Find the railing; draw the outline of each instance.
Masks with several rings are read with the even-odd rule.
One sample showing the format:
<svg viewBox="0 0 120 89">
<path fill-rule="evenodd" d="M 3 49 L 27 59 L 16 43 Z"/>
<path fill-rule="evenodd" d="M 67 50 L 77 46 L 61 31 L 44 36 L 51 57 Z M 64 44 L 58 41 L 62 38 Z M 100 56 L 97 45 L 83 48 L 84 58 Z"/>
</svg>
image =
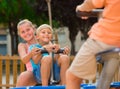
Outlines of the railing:
<svg viewBox="0 0 120 89">
<path fill-rule="evenodd" d="M 9 89 L 11 87 L 15 87 L 18 75 L 25 70 L 25 68 L 24 64 L 20 61 L 20 57 L 16 55 L 12 56 L 7 55 L 5 56 L 0 55 L 0 89 L 5 89 L 3 88 Z"/>
<path fill-rule="evenodd" d="M 11 87 L 15 87 L 17 80 L 18 75 L 25 70 L 25 66 L 21 61 L 19 56 L 15 55 L 11 56 L 7 55 L 6 56 L 0 55 L 0 89 L 9 89 Z M 97 79 L 99 79 L 100 74 L 102 69 L 102 64 L 98 63 L 97 66 L 97 72 L 96 79 L 92 80 L 94 81 L 89 81 L 85 80 L 86 83 L 95 83 Z M 119 81 L 120 83 L 120 67 L 116 72 L 114 77 L 113 80 L 113 81 L 117 82 Z M 74 59 L 74 56 L 72 56 L 70 57 L 71 61 Z"/>
</svg>

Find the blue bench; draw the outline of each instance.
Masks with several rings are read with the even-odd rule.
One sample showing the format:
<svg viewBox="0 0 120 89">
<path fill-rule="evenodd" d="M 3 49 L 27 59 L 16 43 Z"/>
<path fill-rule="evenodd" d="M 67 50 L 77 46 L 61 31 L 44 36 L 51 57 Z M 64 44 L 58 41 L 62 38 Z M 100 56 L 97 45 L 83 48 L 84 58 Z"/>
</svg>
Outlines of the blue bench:
<svg viewBox="0 0 120 89">
<path fill-rule="evenodd" d="M 24 87 L 10 88 L 11 89 L 65 89 L 65 86 L 63 86 L 57 85 L 59 86 L 53 85 L 55 86 L 34 86 Z M 84 89 L 96 89 L 96 85 L 92 84 L 81 84 L 80 87 L 82 87 Z M 119 88 L 120 86 L 120 82 L 115 82 L 111 83 L 111 86 L 109 87 L 114 88 Z"/>
<path fill-rule="evenodd" d="M 113 82 L 112 84 L 111 82 L 111 87 L 114 88 L 120 88 L 120 82 Z"/>
<path fill-rule="evenodd" d="M 96 86 L 92 84 L 89 84 L 84 86 L 83 85 L 83 89 L 96 89 Z"/>
<path fill-rule="evenodd" d="M 27 87 L 23 87 L 11 88 L 9 89 L 65 89 L 65 86 L 31 86 Z"/>
</svg>

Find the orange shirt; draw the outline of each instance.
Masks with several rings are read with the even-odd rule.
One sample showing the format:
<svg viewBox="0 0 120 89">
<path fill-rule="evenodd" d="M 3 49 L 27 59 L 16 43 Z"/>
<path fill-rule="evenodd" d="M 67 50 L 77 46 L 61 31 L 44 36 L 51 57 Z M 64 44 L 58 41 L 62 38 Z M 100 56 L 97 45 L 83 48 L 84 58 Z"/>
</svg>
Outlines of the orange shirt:
<svg viewBox="0 0 120 89">
<path fill-rule="evenodd" d="M 102 16 L 97 23 L 94 24 L 88 33 L 90 38 L 92 38 L 103 42 L 107 44 L 116 46 L 120 47 L 120 0 L 85 0 L 85 3 L 82 4 L 82 9 L 83 7 L 85 10 L 87 4 L 87 6 L 92 6 L 88 4 L 91 4 L 95 7 L 91 7 L 93 8 L 91 9 L 100 8 L 104 7 L 104 12 L 103 10 Z M 89 1 L 89 3 L 86 2 Z"/>
</svg>

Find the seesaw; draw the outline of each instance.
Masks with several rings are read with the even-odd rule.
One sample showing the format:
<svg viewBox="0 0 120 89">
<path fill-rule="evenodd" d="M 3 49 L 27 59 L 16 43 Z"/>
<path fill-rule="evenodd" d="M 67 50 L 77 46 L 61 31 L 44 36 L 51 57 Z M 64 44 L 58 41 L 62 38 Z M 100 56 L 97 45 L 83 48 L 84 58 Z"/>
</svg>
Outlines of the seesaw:
<svg viewBox="0 0 120 89">
<path fill-rule="evenodd" d="M 60 85 L 53 85 L 49 86 L 32 86 L 22 87 L 10 88 L 11 89 L 65 89 L 66 86 Z M 81 89 L 96 89 L 96 85 L 94 84 L 82 84 L 80 85 Z M 109 87 L 114 88 L 118 88 L 119 89 L 120 87 L 120 82 L 115 82 L 111 83 L 111 86 Z"/>
<path fill-rule="evenodd" d="M 57 85 L 57 84 L 52 85 L 52 82 L 50 86 L 29 86 L 23 87 L 19 87 L 9 88 L 12 89 L 65 89 L 65 86 L 61 85 Z M 101 56 L 103 54 L 116 52 L 120 52 L 120 48 L 114 48 L 112 49 L 111 49 L 98 53 L 97 56 Z M 82 84 L 80 85 L 81 89 L 96 89 L 96 85 L 94 84 Z M 111 85 L 112 89 L 113 87 L 116 88 L 120 88 L 120 82 L 115 82 L 111 83 Z M 43 48 L 42 50 L 41 48 L 42 52 L 46 52 Z M 64 50 L 62 49 L 63 50 L 59 52 L 61 52 Z M 99 60 L 100 60 L 100 59 L 99 58 Z M 54 76 L 55 76 L 55 75 L 54 74 Z"/>
<path fill-rule="evenodd" d="M 77 17 L 81 17 L 85 16 L 90 17 L 95 17 L 99 16 L 100 13 L 102 13 L 103 9 L 93 9 L 93 10 L 88 12 L 84 11 L 77 11 L 76 13 Z"/>
</svg>

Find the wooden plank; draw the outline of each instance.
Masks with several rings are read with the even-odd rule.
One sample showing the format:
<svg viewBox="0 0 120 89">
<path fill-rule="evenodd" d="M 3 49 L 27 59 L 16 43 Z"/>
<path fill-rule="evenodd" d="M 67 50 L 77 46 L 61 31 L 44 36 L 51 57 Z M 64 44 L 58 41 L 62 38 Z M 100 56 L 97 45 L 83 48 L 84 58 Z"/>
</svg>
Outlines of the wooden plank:
<svg viewBox="0 0 120 89">
<path fill-rule="evenodd" d="M 10 60 L 6 60 L 6 84 L 10 84 Z M 7 87 L 6 86 L 6 88 L 7 88 Z"/>
<path fill-rule="evenodd" d="M 20 72 L 21 72 L 25 71 L 25 65 L 21 60 L 20 65 Z"/>
<path fill-rule="evenodd" d="M 3 70 L 2 64 L 2 60 L 0 60 L 0 84 L 2 84 L 2 68 Z"/>
<path fill-rule="evenodd" d="M 13 83 L 16 84 L 18 71 L 17 70 L 18 68 L 17 63 L 18 61 L 17 60 L 13 60 Z"/>
<path fill-rule="evenodd" d="M 11 56 L 7 55 L 5 56 L 1 55 L 0 58 L 0 60 L 20 60 L 20 57 L 18 56 Z"/>
</svg>

